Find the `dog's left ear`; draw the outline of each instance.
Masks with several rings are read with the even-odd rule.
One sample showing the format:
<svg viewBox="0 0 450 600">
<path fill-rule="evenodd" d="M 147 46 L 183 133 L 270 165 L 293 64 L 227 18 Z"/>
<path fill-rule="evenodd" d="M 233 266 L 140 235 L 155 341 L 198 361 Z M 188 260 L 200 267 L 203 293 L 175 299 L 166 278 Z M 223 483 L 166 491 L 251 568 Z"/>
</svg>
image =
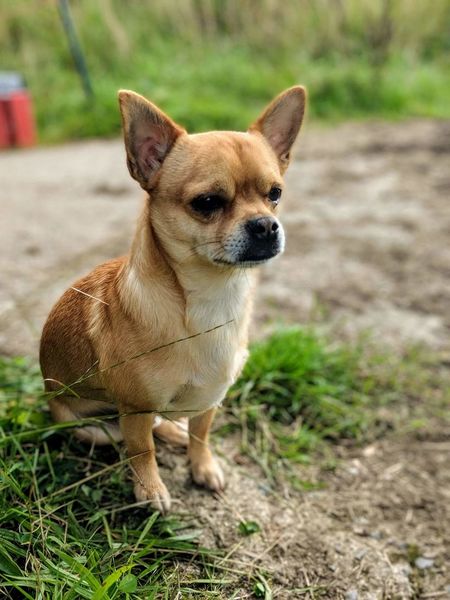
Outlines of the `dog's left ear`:
<svg viewBox="0 0 450 600">
<path fill-rule="evenodd" d="M 128 168 L 132 177 L 138 181 L 143 189 L 150 191 L 156 183 L 161 165 L 170 151 L 176 140 L 185 130 L 179 126 L 157 107 L 140 95 L 128 90 L 121 90 L 118 94 L 123 126 Z"/>
<path fill-rule="evenodd" d="M 291 148 L 297 136 L 301 126 L 304 114 L 306 101 L 306 92 L 304 87 L 300 86 L 295 86 L 283 92 L 274 99 L 255 122 L 249 129 L 250 132 L 259 132 L 264 136 L 277 156 L 280 166 L 281 172 L 285 171 L 289 163 Z"/>
</svg>

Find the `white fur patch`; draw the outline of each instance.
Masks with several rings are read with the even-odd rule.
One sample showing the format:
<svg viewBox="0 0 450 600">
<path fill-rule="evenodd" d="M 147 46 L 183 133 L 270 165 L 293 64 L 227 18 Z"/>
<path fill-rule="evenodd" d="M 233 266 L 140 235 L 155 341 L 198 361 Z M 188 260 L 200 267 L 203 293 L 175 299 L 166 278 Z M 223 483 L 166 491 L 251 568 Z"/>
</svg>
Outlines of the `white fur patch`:
<svg viewBox="0 0 450 600">
<path fill-rule="evenodd" d="M 153 419 L 153 429 L 156 428 L 162 423 L 163 419 L 161 416 L 157 415 L 155 415 Z"/>
</svg>

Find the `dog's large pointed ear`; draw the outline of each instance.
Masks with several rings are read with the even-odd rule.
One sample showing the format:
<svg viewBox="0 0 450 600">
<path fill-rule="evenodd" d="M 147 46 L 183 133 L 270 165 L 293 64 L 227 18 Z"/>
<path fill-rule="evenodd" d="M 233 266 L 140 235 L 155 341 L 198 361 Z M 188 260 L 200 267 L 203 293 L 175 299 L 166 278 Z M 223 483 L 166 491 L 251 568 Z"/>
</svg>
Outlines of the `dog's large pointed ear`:
<svg viewBox="0 0 450 600">
<path fill-rule="evenodd" d="M 131 91 L 121 90 L 118 94 L 123 126 L 128 168 L 132 177 L 137 180 L 144 189 L 148 191 L 155 185 L 160 167 L 179 135 L 183 134 L 185 130 L 175 123 L 157 107 L 143 97 Z"/>
<path fill-rule="evenodd" d="M 306 90 L 301 86 L 294 86 L 283 92 L 274 99 L 255 122 L 249 129 L 250 132 L 256 131 L 261 133 L 266 139 L 277 156 L 280 166 L 281 172 L 285 171 L 289 163 L 291 148 L 297 136 L 301 126 L 304 114 L 306 101 Z"/>
</svg>

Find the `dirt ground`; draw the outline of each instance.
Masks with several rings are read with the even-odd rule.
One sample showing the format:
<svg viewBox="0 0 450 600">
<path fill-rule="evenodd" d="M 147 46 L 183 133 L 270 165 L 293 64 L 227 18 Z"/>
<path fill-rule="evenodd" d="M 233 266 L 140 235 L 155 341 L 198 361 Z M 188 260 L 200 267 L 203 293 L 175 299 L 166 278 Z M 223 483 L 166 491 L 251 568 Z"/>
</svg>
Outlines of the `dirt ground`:
<svg viewBox="0 0 450 600">
<path fill-rule="evenodd" d="M 448 568 L 450 561 L 450 478 L 449 460 L 450 444 L 447 438 L 437 435 L 429 439 L 413 440 L 409 438 L 384 440 L 353 451 L 337 448 L 338 468 L 332 472 L 312 467 L 303 467 L 298 474 L 307 481 L 320 483 L 317 490 L 300 493 L 292 491 L 287 484 L 275 489 L 268 485 L 257 468 L 236 453 L 236 440 L 229 439 L 219 448 L 227 477 L 225 496 L 218 498 L 191 485 L 184 457 L 161 450 L 159 461 L 163 478 L 169 485 L 176 510 L 189 515 L 202 529 L 201 541 L 204 545 L 221 548 L 235 562 L 228 564 L 249 573 L 249 564 L 264 567 L 272 586 L 273 597 L 277 599 L 308 598 L 326 598 L 332 600 L 388 600 L 450 598 L 450 582 Z M 244 538 L 237 532 L 240 520 L 254 520 L 261 525 L 263 532 Z"/>
<path fill-rule="evenodd" d="M 353 338 L 368 329 L 378 342 L 400 349 L 415 342 L 442 353 L 444 363 L 450 354 L 450 167 L 450 121 L 412 121 L 399 124 L 376 123 L 348 124 L 325 130 L 306 128 L 287 178 L 283 220 L 287 231 L 287 253 L 263 271 L 253 333 L 260 334 L 279 322 L 316 322 L 341 337 Z M 240 459 L 234 439 L 228 439 L 221 451 L 229 483 L 225 495 L 219 499 L 189 485 L 183 456 L 161 450 L 164 477 L 181 512 L 195 513 L 203 529 L 202 542 L 233 550 L 233 557 L 264 566 L 271 578 L 275 598 L 321 597 L 350 600 L 450 598 L 448 566 L 450 562 L 450 432 L 445 424 L 420 438 L 410 436 L 390 437 L 362 449 L 335 448 L 339 466 L 332 472 L 308 466 L 304 479 L 321 481 L 323 488 L 299 493 L 287 488 L 272 490 L 255 466 Z M 140 191 L 127 175 L 121 141 L 93 141 L 54 148 L 2 153 L 0 157 L 0 236 L 3 242 L 0 263 L 0 351 L 9 354 L 25 353 L 35 356 L 41 325 L 54 300 L 73 279 L 99 262 L 126 251 L 138 209 Z M 263 532 L 244 539 L 236 532 L 240 518 L 260 521 Z"/>
</svg>

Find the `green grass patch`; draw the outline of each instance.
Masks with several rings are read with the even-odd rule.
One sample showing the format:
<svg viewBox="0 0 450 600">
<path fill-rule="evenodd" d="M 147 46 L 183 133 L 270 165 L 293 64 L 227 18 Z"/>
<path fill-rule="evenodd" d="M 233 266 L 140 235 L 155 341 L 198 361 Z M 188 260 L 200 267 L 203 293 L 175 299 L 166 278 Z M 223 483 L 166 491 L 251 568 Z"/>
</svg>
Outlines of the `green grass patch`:
<svg viewBox="0 0 450 600">
<path fill-rule="evenodd" d="M 257 596 L 270 598 L 270 587 L 265 576 L 253 564 L 250 570 L 210 549 L 199 547 L 194 515 L 163 517 L 135 505 L 126 458 L 121 448 L 96 448 L 93 454 L 59 425 L 50 422 L 38 369 L 23 358 L 0 360 L 0 594 L 8 598 L 105 599 L 175 598 L 179 594 L 187 598 L 231 598 L 234 591 L 245 589 Z M 241 378 L 229 393 L 227 423 L 221 435 L 229 428 L 240 430 L 242 449 L 255 459 L 270 479 L 284 472 L 294 488 L 305 491 L 321 487 L 316 483 L 298 479 L 290 468 L 295 462 L 311 460 L 316 450 L 327 448 L 331 457 L 331 443 L 353 443 L 370 439 L 391 427 L 411 421 L 414 435 L 427 429 L 431 415 L 441 420 L 449 415 L 444 393 L 444 376 L 438 363 L 426 363 L 418 351 L 403 357 L 367 353 L 365 344 L 353 345 L 333 344 L 310 329 L 293 328 L 280 331 L 254 346 Z M 244 536 L 259 533 L 258 523 L 237 520 L 236 529 Z"/>
<path fill-rule="evenodd" d="M 341 345 L 335 347 L 312 331 L 299 328 L 277 331 L 269 338 L 255 345 L 241 377 L 230 394 L 232 403 L 237 406 L 241 429 L 246 433 L 245 447 L 254 448 L 256 439 L 267 440 L 271 455 L 291 460 L 305 461 L 312 450 L 316 449 L 323 440 L 362 440 L 373 427 L 376 411 L 380 404 L 392 400 L 394 390 L 380 381 L 377 370 L 382 357 L 371 357 L 371 366 L 366 365 L 360 347 Z M 267 431 L 272 439 L 272 443 L 267 438 Z M 262 456 L 261 452 L 257 450 L 256 454 Z"/>
<path fill-rule="evenodd" d="M 402 356 L 370 349 L 366 339 L 354 345 L 332 343 L 313 330 L 296 327 L 278 331 L 268 338 L 254 345 L 241 377 L 229 394 L 231 420 L 241 433 L 243 450 L 251 455 L 270 477 L 274 465 L 280 466 L 280 460 L 286 463 L 310 461 L 312 451 L 323 450 L 327 441 L 353 444 L 372 439 L 399 425 L 412 431 L 426 431 L 431 418 L 448 419 L 448 378 L 436 365 L 440 362 L 419 349 L 411 349 Z M 304 490 L 311 486 L 310 482 L 295 482 Z"/>
<path fill-rule="evenodd" d="M 245 130 L 253 122 L 265 105 L 280 91 L 299 82 L 306 85 L 309 93 L 308 114 L 311 119 L 334 122 L 371 117 L 394 119 L 409 117 L 448 117 L 450 101 L 450 71 L 438 62 L 416 64 L 404 59 L 390 60 L 381 71 L 375 71 L 364 57 L 312 60 L 299 54 L 268 59 L 250 49 L 238 48 L 225 41 L 211 47 L 178 48 L 175 42 L 171 47 L 154 48 L 147 56 L 137 56 L 126 70 L 117 69 L 94 76 L 95 99 L 90 103 L 84 97 L 74 72 L 64 71 L 58 74 L 39 72 L 28 77 L 35 100 L 38 125 L 42 142 L 53 142 L 71 139 L 119 135 L 120 119 L 117 101 L 117 90 L 121 88 L 132 89 L 151 99 L 191 132 L 220 129 Z"/>
</svg>

